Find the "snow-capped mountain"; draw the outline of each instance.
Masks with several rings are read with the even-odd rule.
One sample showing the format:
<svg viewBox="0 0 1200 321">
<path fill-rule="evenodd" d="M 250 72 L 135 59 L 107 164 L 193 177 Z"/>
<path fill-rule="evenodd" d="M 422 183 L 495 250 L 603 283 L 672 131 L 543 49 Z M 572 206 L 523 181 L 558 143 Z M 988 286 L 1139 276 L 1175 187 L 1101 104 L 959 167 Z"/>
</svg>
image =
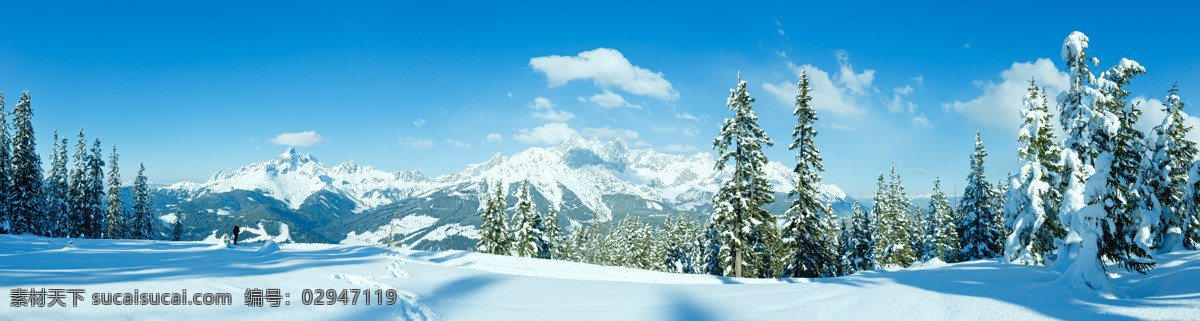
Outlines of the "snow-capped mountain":
<svg viewBox="0 0 1200 321">
<path fill-rule="evenodd" d="M 715 172 L 713 154 L 703 153 L 687 156 L 660 153 L 652 149 L 630 149 L 623 140 L 603 141 L 573 136 L 560 144 L 549 148 L 533 147 L 508 157 L 497 153 L 485 162 L 467 165 L 463 171 L 431 178 L 418 171 L 387 172 L 349 162 L 330 167 L 312 156 L 289 149 L 274 159 L 216 173 L 205 183 L 181 182 L 159 189 L 163 208 L 182 208 L 226 216 L 243 211 L 269 212 L 272 220 L 295 221 L 291 216 L 298 216 L 311 223 L 308 230 L 325 235 L 325 241 L 337 242 L 351 232 L 361 235 L 374 229 L 401 223 L 403 217 L 418 214 L 446 220 L 428 223 L 430 229 L 453 223 L 461 227 L 477 225 L 477 213 L 496 184 L 503 181 L 507 195 L 514 198 L 522 181 L 528 180 L 541 209 L 552 205 L 566 217 L 565 224 L 579 224 L 598 215 L 602 221 L 626 215 L 650 215 L 686 212 L 700 214 L 711 212 L 711 197 L 731 172 Z M 781 201 L 795 178 L 789 167 L 772 161 L 765 170 Z M 822 200 L 840 212 L 852 201 L 835 185 L 822 185 Z M 363 214 L 374 218 L 342 223 L 339 216 Z M 778 201 L 769 210 L 780 216 L 787 202 Z M 275 203 L 281 208 L 268 211 L 254 205 Z M 336 232 L 321 232 L 327 226 Z M 464 231 L 463 235 L 474 235 L 472 231 Z"/>
</svg>

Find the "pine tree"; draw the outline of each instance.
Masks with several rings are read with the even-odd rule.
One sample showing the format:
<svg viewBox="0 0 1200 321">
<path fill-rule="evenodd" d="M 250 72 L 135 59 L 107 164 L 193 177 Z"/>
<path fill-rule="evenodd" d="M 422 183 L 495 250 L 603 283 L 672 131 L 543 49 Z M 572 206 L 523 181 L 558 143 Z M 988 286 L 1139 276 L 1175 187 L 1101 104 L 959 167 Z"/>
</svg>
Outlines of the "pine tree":
<svg viewBox="0 0 1200 321">
<path fill-rule="evenodd" d="M 853 212 L 850 238 L 851 250 L 849 258 L 849 267 L 854 271 L 865 271 L 875 269 L 877 265 L 875 257 L 875 239 L 874 222 L 872 215 L 862 210 L 862 209 L 856 201 L 852 206 Z"/>
<path fill-rule="evenodd" d="M 1184 192 L 1188 178 L 1188 170 L 1197 153 L 1196 142 L 1190 140 L 1186 137 L 1192 128 L 1183 124 L 1188 118 L 1182 111 L 1184 104 L 1177 94 L 1178 90 L 1177 84 L 1173 84 L 1166 97 L 1163 111 L 1166 115 L 1161 124 L 1153 128 L 1149 147 L 1153 148 L 1149 155 L 1151 164 L 1143 174 L 1146 184 L 1153 189 L 1154 196 L 1160 205 L 1161 215 L 1153 230 L 1155 236 L 1154 247 L 1163 252 L 1170 252 L 1178 243 L 1180 230 L 1184 228 L 1186 218 L 1184 212 Z"/>
<path fill-rule="evenodd" d="M 759 126 L 751 104 L 754 100 L 746 90 L 747 83 L 741 80 L 739 73 L 737 90 L 731 89 L 726 105 L 735 115 L 731 118 L 725 119 L 720 135 L 714 139 L 713 145 L 719 155 L 714 170 L 723 171 L 730 160 L 734 163 L 732 177 L 725 181 L 713 197 L 714 211 L 712 222 L 718 230 L 722 247 L 720 260 L 724 270 L 732 276 L 761 275 L 771 269 L 767 257 L 756 257 L 760 255 L 769 256 L 780 242 L 773 216 L 761 207 L 774 201 L 773 192 L 763 170 L 768 161 L 762 150 L 762 145 L 774 145 Z M 754 264 L 745 272 L 745 267 L 750 261 Z"/>
<path fill-rule="evenodd" d="M 8 114 L 4 100 L 3 92 L 0 92 L 0 232 L 7 233 L 11 233 L 11 230 L 14 218 L 10 209 L 12 196 L 14 192 L 11 179 L 12 178 L 11 141 L 7 119 Z"/>
<path fill-rule="evenodd" d="M 726 271 L 722 254 L 722 250 L 725 246 L 722 242 L 721 232 L 716 225 L 711 222 L 705 230 L 703 248 L 703 255 L 704 259 L 702 272 L 705 274 L 722 276 L 726 274 Z"/>
<path fill-rule="evenodd" d="M 109 186 L 107 197 L 106 226 L 104 238 L 117 239 L 127 238 L 128 224 L 127 215 L 120 196 L 120 188 L 121 182 L 117 163 L 118 161 L 118 155 L 114 144 L 110 155 Z"/>
<path fill-rule="evenodd" d="M 895 171 L 893 166 L 890 173 L 891 181 L 885 183 L 882 172 L 878 179 L 878 188 L 873 209 L 875 217 L 875 245 L 878 264 L 885 266 L 891 266 L 906 267 L 915 261 L 916 255 L 911 247 L 910 224 L 908 217 L 909 203 L 899 176 Z"/>
<path fill-rule="evenodd" d="M 134 181 L 133 190 L 133 217 L 134 223 L 131 230 L 134 233 L 133 238 L 142 239 L 155 239 L 154 226 L 155 228 L 153 213 L 152 201 L 150 197 L 147 179 L 144 174 L 144 164 L 139 163 L 139 169 Z"/>
<path fill-rule="evenodd" d="M 537 212 L 536 205 L 529 194 L 528 185 L 528 180 L 523 182 L 521 191 L 514 216 L 514 236 L 513 249 L 518 256 L 527 257 L 534 257 L 537 255 L 538 245 L 542 238 L 540 227 L 541 219 Z"/>
<path fill-rule="evenodd" d="M 543 227 L 544 242 L 539 248 L 539 257 L 549 259 L 558 259 L 562 257 L 563 234 L 555 207 L 553 203 L 548 205 L 548 212 L 543 221 Z"/>
<path fill-rule="evenodd" d="M 1143 223 L 1158 223 L 1156 209 L 1160 207 L 1153 195 L 1153 190 L 1147 187 L 1140 178 L 1145 152 L 1143 133 L 1133 127 L 1141 113 L 1135 104 L 1126 104 L 1125 100 L 1130 94 L 1124 88 L 1135 75 L 1145 73 L 1145 69 L 1136 63 L 1123 58 L 1121 62 L 1101 76 L 1113 84 L 1103 87 L 1110 100 L 1103 104 L 1110 110 L 1119 112 L 1120 126 L 1110 148 L 1112 160 L 1106 176 L 1098 178 L 1105 179 L 1106 192 L 1094 201 L 1103 206 L 1106 216 L 1101 219 L 1100 227 L 1101 235 L 1098 254 L 1101 259 L 1117 263 L 1129 271 L 1143 273 L 1155 265 L 1147 251 L 1150 244 L 1137 244 L 1135 235 Z M 1153 222 L 1143 222 L 1143 218 L 1149 216 L 1154 218 Z"/>
<path fill-rule="evenodd" d="M 508 255 L 510 252 L 509 242 L 510 236 L 507 220 L 507 214 L 503 213 L 506 207 L 503 190 L 503 182 L 497 182 L 495 189 L 492 195 L 488 197 L 484 211 L 480 218 L 482 222 L 480 239 L 477 244 L 476 249 L 482 253 L 486 253 L 504 255 Z"/>
<path fill-rule="evenodd" d="M 41 161 L 36 152 L 36 145 L 31 121 L 32 115 L 31 100 L 26 90 L 14 110 L 14 125 L 12 165 L 12 182 L 13 192 L 10 196 L 10 205 L 9 210 L 13 216 L 11 228 L 14 234 L 43 234 L 42 226 L 37 225 L 44 220 L 43 204 L 44 200 L 42 182 Z"/>
<path fill-rule="evenodd" d="M 833 276 L 835 259 L 825 231 L 829 228 L 823 227 L 823 219 L 832 211 L 819 201 L 819 186 L 821 178 L 818 172 L 823 171 L 822 160 L 812 139 L 818 135 L 813 125 L 818 119 L 815 109 L 808 104 L 812 101 L 808 77 L 802 70 L 796 102 L 797 106 L 792 114 L 798 116 L 798 123 L 793 132 L 794 140 L 788 149 L 797 150 L 797 164 L 793 170 L 797 177 L 793 190 L 789 193 L 792 203 L 787 213 L 788 218 L 782 230 L 782 235 L 785 252 L 787 256 L 783 272 L 784 277 L 801 277 L 808 278 Z"/>
<path fill-rule="evenodd" d="M 1094 165 L 1094 160 L 1104 149 L 1112 133 L 1094 120 L 1105 117 L 1094 103 L 1105 100 L 1104 94 L 1095 88 L 1098 79 L 1090 72 L 1088 62 L 1099 63 L 1098 59 L 1088 57 L 1086 53 L 1089 40 L 1083 33 L 1077 31 L 1070 34 L 1064 42 L 1061 55 L 1069 72 L 1070 86 L 1064 93 L 1058 96 L 1058 105 L 1060 109 L 1059 120 L 1067 136 L 1064 144 L 1065 148 L 1075 151 L 1080 165 Z"/>
<path fill-rule="evenodd" d="M 79 139 L 76 145 L 76 150 L 73 156 L 75 167 L 69 174 L 67 194 L 68 216 L 67 237 L 92 237 L 91 226 L 92 219 L 89 204 L 86 200 L 85 195 L 89 181 L 88 176 L 89 157 L 87 153 L 83 130 L 80 128 Z"/>
<path fill-rule="evenodd" d="M 1022 114 L 1025 120 L 1019 131 L 1018 141 L 1024 144 L 1017 152 L 1023 164 L 1004 206 L 1006 217 L 1006 226 L 1013 231 L 1006 239 L 1005 256 L 1008 261 L 1037 264 L 1046 264 L 1047 256 L 1055 250 L 1054 240 L 1064 237 L 1066 233 L 1058 218 L 1057 211 L 1061 198 L 1059 173 L 1063 170 L 1060 164 L 1060 147 L 1055 143 L 1045 91 L 1037 86 L 1034 80 L 1030 80 L 1029 92 L 1024 99 Z"/>
<path fill-rule="evenodd" d="M 940 187 L 940 177 L 935 182 L 934 191 L 930 201 L 929 209 L 930 213 L 925 233 L 926 237 L 925 253 L 921 257 L 921 261 L 927 261 L 936 257 L 945 262 L 954 262 L 957 257 L 959 237 L 956 229 L 951 206 Z"/>
<path fill-rule="evenodd" d="M 106 213 L 104 206 L 104 178 L 102 152 L 100 140 L 96 138 L 91 149 L 91 154 L 87 158 L 87 169 L 84 186 L 83 199 L 84 205 L 89 216 L 89 230 L 91 238 L 100 238 L 104 237 L 104 231 L 105 227 L 104 222 Z"/>
<path fill-rule="evenodd" d="M 70 220 L 68 203 L 67 202 L 69 181 L 66 166 L 66 149 L 67 141 L 64 136 L 60 141 L 57 130 L 54 134 L 54 146 L 50 157 L 51 170 L 45 184 L 46 208 L 45 206 L 46 215 L 50 220 L 51 229 L 49 235 L 55 237 L 62 237 L 69 236 L 68 231 L 72 223 Z"/>
<path fill-rule="evenodd" d="M 1183 204 L 1185 204 L 1181 221 L 1181 231 L 1182 245 L 1187 249 L 1192 250 L 1196 250 L 1200 249 L 1200 162 L 1193 162 L 1189 170 L 1188 180 L 1184 191 L 1183 200 Z"/>
<path fill-rule="evenodd" d="M 962 220 L 957 223 L 960 237 L 960 251 L 963 261 L 974 260 L 997 257 L 1003 253 L 1001 238 L 1002 234 L 1000 222 L 1001 218 L 991 196 L 994 192 L 990 184 L 986 181 L 984 173 L 984 158 L 987 154 L 978 132 L 975 138 L 975 151 L 971 157 L 971 171 L 968 176 L 968 181 L 958 211 L 962 213 Z"/>
<path fill-rule="evenodd" d="M 182 212 L 177 209 L 175 221 L 172 224 L 172 241 L 181 241 L 183 233 L 183 226 L 182 222 L 184 218 Z"/>
</svg>

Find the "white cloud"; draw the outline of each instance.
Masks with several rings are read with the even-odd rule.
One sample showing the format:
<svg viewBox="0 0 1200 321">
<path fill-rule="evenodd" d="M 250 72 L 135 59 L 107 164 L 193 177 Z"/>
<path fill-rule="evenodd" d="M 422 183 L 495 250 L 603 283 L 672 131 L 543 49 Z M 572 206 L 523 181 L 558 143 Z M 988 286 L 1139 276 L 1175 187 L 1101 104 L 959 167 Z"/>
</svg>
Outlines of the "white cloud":
<svg viewBox="0 0 1200 321">
<path fill-rule="evenodd" d="M 536 97 L 532 103 L 527 106 L 538 111 L 531 113 L 531 116 L 538 118 L 554 121 L 563 122 L 574 118 L 575 114 L 565 111 L 559 111 L 554 109 L 555 105 L 548 99 L 543 97 Z"/>
<path fill-rule="evenodd" d="M 853 130 L 853 128 L 852 127 L 839 124 L 835 123 L 831 123 L 830 126 L 832 128 L 836 130 L 844 130 L 848 131 L 849 130 Z"/>
<path fill-rule="evenodd" d="M 858 106 L 851 90 L 844 87 L 840 87 L 833 82 L 829 74 L 811 65 L 797 66 L 789 61 L 787 66 L 799 77 L 803 70 L 809 78 L 813 100 L 810 104 L 819 111 L 825 111 L 844 116 L 861 114 L 865 111 Z M 795 96 L 798 89 L 795 83 L 784 82 L 777 85 L 767 83 L 763 83 L 763 89 L 774 96 L 787 106 L 795 105 Z"/>
<path fill-rule="evenodd" d="M 471 147 L 469 143 L 466 143 L 458 140 L 450 139 L 446 139 L 445 142 L 452 145 L 457 148 L 469 148 Z"/>
<path fill-rule="evenodd" d="M 976 81 L 976 85 L 983 89 L 983 93 L 975 99 L 966 102 L 956 101 L 949 103 L 943 103 L 943 108 L 947 111 L 953 110 L 977 122 L 994 125 L 1004 128 L 1017 129 L 1021 123 L 1020 110 L 1023 106 L 1022 99 L 1028 92 L 1030 78 L 1035 79 L 1039 87 L 1045 88 L 1049 97 L 1055 97 L 1069 86 L 1068 74 L 1059 71 L 1050 59 L 1041 58 L 1031 63 L 1013 63 L 1010 68 L 999 73 L 1002 80 L 999 84 L 992 81 Z M 1056 103 L 1053 98 L 1049 100 L 1052 110 L 1056 110 Z"/>
<path fill-rule="evenodd" d="M 698 120 L 698 118 L 686 112 L 683 113 L 677 114 L 676 113 L 676 118 L 690 120 L 694 120 L 692 121 Z"/>
<path fill-rule="evenodd" d="M 842 50 L 838 50 L 835 55 L 839 64 L 839 71 L 837 75 L 838 81 L 846 88 L 860 95 L 866 94 L 871 87 L 874 77 L 875 71 L 868 69 L 861 73 L 855 73 L 853 67 L 849 62 L 848 53 Z"/>
<path fill-rule="evenodd" d="M 906 95 L 910 94 L 915 90 L 909 85 L 904 86 L 906 87 L 897 87 L 892 90 L 897 94 L 902 95 Z"/>
<path fill-rule="evenodd" d="M 922 114 L 912 118 L 912 123 L 915 128 L 927 130 L 932 129 L 933 126 L 926 116 Z"/>
<path fill-rule="evenodd" d="M 531 115 L 534 117 L 554 121 L 558 121 L 560 122 L 569 120 L 574 118 L 576 116 L 574 114 L 566 111 L 547 110 L 543 112 L 533 112 Z"/>
<path fill-rule="evenodd" d="M 519 134 L 512 136 L 516 140 L 530 144 L 557 144 L 567 139 L 572 135 L 576 135 L 579 133 L 570 128 L 567 124 L 558 122 L 553 122 L 532 129 L 519 129 Z"/>
<path fill-rule="evenodd" d="M 269 140 L 269 142 L 278 145 L 290 146 L 309 147 L 328 141 L 328 139 L 313 131 L 303 131 L 305 132 L 291 133 L 283 133 Z"/>
<path fill-rule="evenodd" d="M 911 79 L 913 81 L 917 83 L 918 84 L 923 84 L 924 79 L 923 76 L 924 75 L 918 75 L 918 76 Z"/>
<path fill-rule="evenodd" d="M 639 134 L 638 132 L 626 129 L 613 129 L 607 126 L 600 128 L 583 128 L 581 132 L 582 136 L 611 137 L 617 137 L 629 140 L 634 140 L 639 139 Z"/>
<path fill-rule="evenodd" d="M 510 91 L 508 94 L 507 92 L 507 97 L 510 99 L 514 98 L 513 97 L 513 95 Z"/>
<path fill-rule="evenodd" d="M 419 119 L 413 122 L 414 127 L 415 126 L 418 127 L 418 128 L 423 126 L 426 122 L 424 119 Z"/>
<path fill-rule="evenodd" d="M 669 144 L 662 149 L 662 151 L 667 152 L 676 152 L 680 153 L 698 151 L 698 148 L 690 145 L 673 144 Z"/>
<path fill-rule="evenodd" d="M 494 143 L 501 142 L 504 140 L 500 134 L 496 133 L 489 133 L 486 138 L 486 141 L 490 143 Z"/>
<path fill-rule="evenodd" d="M 533 69 L 546 75 L 550 88 L 561 86 L 573 80 L 592 80 L 595 85 L 602 88 L 616 87 L 631 94 L 648 96 L 667 101 L 676 100 L 678 96 L 671 83 L 664 78 L 661 72 L 657 73 L 631 64 L 619 51 L 607 48 L 598 48 L 593 50 L 582 52 L 575 56 L 560 56 L 556 55 L 531 58 L 530 65 Z"/>
<path fill-rule="evenodd" d="M 596 94 L 587 99 L 587 100 L 597 104 L 597 105 L 608 108 L 619 107 L 627 107 L 641 109 L 641 105 L 633 105 L 628 102 L 620 95 L 611 91 L 606 89 L 601 93 Z"/>
<path fill-rule="evenodd" d="M 964 44 L 963 48 L 970 48 L 971 44 L 972 43 L 968 43 Z"/>
<path fill-rule="evenodd" d="M 414 149 L 425 149 L 432 148 L 434 144 L 430 139 L 417 138 L 413 137 L 403 137 L 398 140 L 399 145 Z"/>
</svg>

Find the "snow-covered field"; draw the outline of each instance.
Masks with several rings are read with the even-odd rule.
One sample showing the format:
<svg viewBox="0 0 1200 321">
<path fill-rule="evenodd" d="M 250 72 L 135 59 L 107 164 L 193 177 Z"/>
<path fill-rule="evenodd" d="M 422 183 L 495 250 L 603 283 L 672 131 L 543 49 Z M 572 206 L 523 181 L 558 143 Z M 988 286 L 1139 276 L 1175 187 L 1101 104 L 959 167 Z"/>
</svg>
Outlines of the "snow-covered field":
<svg viewBox="0 0 1200 321">
<path fill-rule="evenodd" d="M 361 320 L 402 319 L 489 320 L 786 320 L 843 319 L 847 320 L 1036 319 L 1111 320 L 1143 319 L 1200 320 L 1200 251 L 1158 255 L 1160 266 L 1144 275 L 1121 274 L 1113 281 L 1132 298 L 1111 300 L 1067 288 L 1056 272 L 1043 268 L 984 261 L 956 264 L 929 264 L 908 269 L 873 271 L 841 278 L 760 280 L 663 273 L 567 262 L 498 256 L 459 251 L 427 252 L 328 244 L 249 244 L 235 248 L 198 242 L 83 240 L 0 235 L 0 319 L 106 319 Z M 189 297 L 199 292 L 229 293 L 233 303 L 225 306 L 92 305 L 93 295 L 118 292 L 179 292 L 186 289 Z M 13 307 L 14 293 L 32 289 L 82 289 L 79 307 L 71 307 L 72 294 L 65 295 L 65 307 Z M 371 306 L 360 296 L 353 305 L 303 305 L 304 289 L 370 290 Z M 281 307 L 246 307 L 247 289 L 280 289 Z M 395 289 L 395 304 L 379 305 L 374 292 Z"/>
</svg>

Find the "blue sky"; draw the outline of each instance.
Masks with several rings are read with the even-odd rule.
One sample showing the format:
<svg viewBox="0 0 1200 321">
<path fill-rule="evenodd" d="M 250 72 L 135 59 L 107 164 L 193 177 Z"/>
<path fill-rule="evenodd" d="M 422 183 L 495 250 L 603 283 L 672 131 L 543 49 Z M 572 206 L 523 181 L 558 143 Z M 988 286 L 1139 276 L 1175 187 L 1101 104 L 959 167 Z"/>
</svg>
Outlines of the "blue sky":
<svg viewBox="0 0 1200 321">
<path fill-rule="evenodd" d="M 350 160 L 390 171 L 419 169 L 432 176 L 460 171 L 466 164 L 482 162 L 495 153 L 509 155 L 533 146 L 547 146 L 571 131 L 607 140 L 621 137 L 635 146 L 682 154 L 712 152 L 711 143 L 728 111 L 724 103 L 740 72 L 754 98 L 760 122 L 777 145 L 767 150 L 770 159 L 792 164 L 794 153 L 786 149 L 795 120 L 791 114 L 797 70 L 805 69 L 817 84 L 819 147 L 825 160 L 825 182 L 838 185 L 854 197 L 872 194 L 877 174 L 895 165 L 911 195 L 930 193 L 934 177 L 941 176 L 945 189 L 963 188 L 975 131 L 980 131 L 991 155 L 986 160 L 990 181 L 1016 170 L 1017 109 L 1029 76 L 1054 87 L 1063 80 L 1059 46 L 1070 31 L 1082 31 L 1091 38 L 1091 53 L 1105 69 L 1123 57 L 1138 60 L 1149 72 L 1133 82 L 1132 91 L 1149 104 L 1159 101 L 1175 81 L 1190 113 L 1200 92 L 1199 7 L 1193 3 L 1093 3 L 1071 6 L 1044 3 L 928 4 L 801 2 L 744 4 L 710 3 L 659 4 L 644 2 L 437 5 L 424 2 L 403 1 L 381 4 L 203 2 L 196 4 L 149 2 L 100 5 L 68 2 L 8 3 L 0 43 L 0 85 L 11 109 L 23 89 L 32 92 L 40 155 L 48 155 L 54 129 L 67 132 L 73 145 L 79 128 L 108 147 L 117 144 L 124 179 L 131 180 L 138 161 L 146 163 L 148 176 L 154 182 L 203 181 L 217 171 L 271 158 L 291 144 L 331 165 Z"/>
</svg>

